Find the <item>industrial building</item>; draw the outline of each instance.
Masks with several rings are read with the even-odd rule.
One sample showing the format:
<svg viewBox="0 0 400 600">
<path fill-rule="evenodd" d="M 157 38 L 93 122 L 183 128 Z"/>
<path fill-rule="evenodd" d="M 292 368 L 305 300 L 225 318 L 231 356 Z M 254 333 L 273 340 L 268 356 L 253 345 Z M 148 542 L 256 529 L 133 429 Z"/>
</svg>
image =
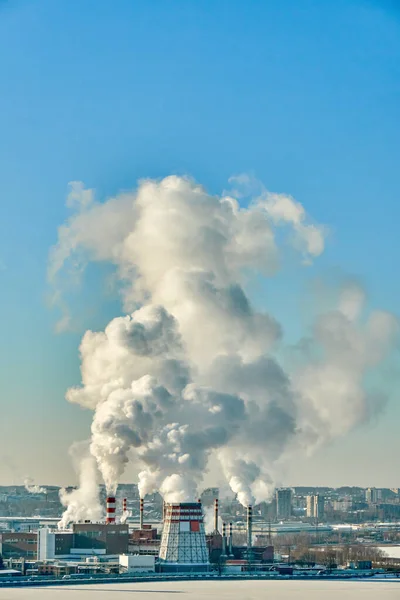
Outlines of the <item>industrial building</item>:
<svg viewBox="0 0 400 600">
<path fill-rule="evenodd" d="M 207 547 L 201 503 L 196 502 L 192 503 L 166 504 L 164 514 L 164 524 L 160 547 L 159 557 L 162 571 L 209 571 L 209 557 Z"/>
<path fill-rule="evenodd" d="M 24 558 L 37 559 L 37 534 L 34 532 L 5 532 L 0 534 L 0 554 L 4 559 L 17 558 Z"/>
<path fill-rule="evenodd" d="M 57 530 L 48 526 L 39 528 L 36 532 L 9 532 L 0 534 L 0 548 L 4 558 L 20 560 L 22 571 L 33 570 L 42 575 L 70 576 L 87 573 L 182 572 L 207 572 L 214 568 L 228 572 L 258 568 L 273 561 L 273 548 L 270 544 L 253 547 L 252 520 L 252 506 L 247 507 L 247 543 L 243 546 L 233 546 L 233 522 L 223 523 L 219 532 L 219 498 L 214 498 L 214 525 L 212 533 L 205 535 L 202 502 L 164 504 L 162 535 L 152 525 L 144 523 L 144 501 L 140 499 L 139 528 L 134 529 L 123 521 L 127 513 L 126 498 L 121 504 L 121 514 L 117 515 L 116 499 L 109 495 L 106 500 L 106 519 L 103 523 L 88 522 L 73 523 L 69 530 Z"/>
<path fill-rule="evenodd" d="M 120 572 L 132 574 L 139 573 L 148 573 L 155 572 L 155 556 L 135 555 L 126 555 L 124 554 L 119 557 Z"/>
</svg>

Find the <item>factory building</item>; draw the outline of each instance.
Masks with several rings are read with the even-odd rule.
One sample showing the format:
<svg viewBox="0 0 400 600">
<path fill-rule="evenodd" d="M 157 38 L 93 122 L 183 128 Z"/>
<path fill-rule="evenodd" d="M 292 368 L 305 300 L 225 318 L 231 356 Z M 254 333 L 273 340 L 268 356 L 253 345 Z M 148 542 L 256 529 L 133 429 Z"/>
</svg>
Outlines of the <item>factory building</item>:
<svg viewBox="0 0 400 600">
<path fill-rule="evenodd" d="M 119 558 L 120 572 L 132 574 L 137 573 L 142 573 L 146 572 L 148 573 L 155 572 L 155 556 L 133 555 L 121 555 Z"/>
<path fill-rule="evenodd" d="M 37 559 L 37 534 L 34 532 L 5 532 L 0 534 L 0 554 L 4 559 L 21 558 Z"/>
<path fill-rule="evenodd" d="M 37 534 L 32 534 L 37 540 L 37 557 L 41 560 L 48 560 L 60 557 L 94 555 L 116 555 L 128 553 L 129 537 L 128 524 L 81 523 L 73 523 L 71 531 L 57 531 L 46 528 L 42 528 L 38 530 Z"/>
<path fill-rule="evenodd" d="M 158 556 L 160 545 L 160 538 L 156 529 L 151 527 L 151 525 L 146 525 L 144 523 L 141 529 L 137 529 L 129 534 L 128 550 L 130 554 L 147 555 L 151 555 Z"/>
<path fill-rule="evenodd" d="M 77 523 L 73 524 L 72 529 L 74 540 L 74 545 L 71 553 L 80 554 L 83 549 L 94 550 L 107 555 L 116 555 L 123 554 L 128 552 L 129 536 L 129 529 L 127 524 L 116 524 L 115 522 L 106 524 L 92 523 Z"/>
<path fill-rule="evenodd" d="M 70 551 L 73 546 L 73 532 L 61 532 L 52 530 L 46 527 L 47 528 L 40 528 L 37 533 L 37 556 L 38 560 L 46 560 L 53 559 L 57 556 L 69 555 Z"/>
</svg>

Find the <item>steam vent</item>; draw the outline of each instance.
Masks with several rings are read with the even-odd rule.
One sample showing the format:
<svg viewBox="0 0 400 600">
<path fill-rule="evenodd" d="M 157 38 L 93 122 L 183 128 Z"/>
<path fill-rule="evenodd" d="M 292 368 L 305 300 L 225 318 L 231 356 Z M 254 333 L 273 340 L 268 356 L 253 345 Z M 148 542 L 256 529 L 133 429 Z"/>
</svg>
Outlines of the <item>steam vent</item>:
<svg viewBox="0 0 400 600">
<path fill-rule="evenodd" d="M 185 570 L 192 571 L 206 571 L 209 567 L 209 560 L 205 534 L 201 503 L 193 503 L 165 504 L 165 512 L 164 525 L 161 542 L 159 555 L 163 571 Z"/>
</svg>

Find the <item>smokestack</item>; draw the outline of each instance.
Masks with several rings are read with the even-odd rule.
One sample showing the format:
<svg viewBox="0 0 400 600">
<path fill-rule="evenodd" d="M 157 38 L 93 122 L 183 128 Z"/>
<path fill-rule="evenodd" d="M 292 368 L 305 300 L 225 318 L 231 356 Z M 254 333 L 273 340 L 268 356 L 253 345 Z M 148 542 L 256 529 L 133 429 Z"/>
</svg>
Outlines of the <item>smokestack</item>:
<svg viewBox="0 0 400 600">
<path fill-rule="evenodd" d="M 115 524 L 116 501 L 116 498 L 113 496 L 108 496 L 106 499 L 106 524 Z"/>
<path fill-rule="evenodd" d="M 225 521 L 222 526 L 222 556 L 226 556 L 226 526 Z"/>
<path fill-rule="evenodd" d="M 250 552 L 252 545 L 252 507 L 250 504 L 247 508 L 247 547 L 249 558 L 250 556 Z"/>
<path fill-rule="evenodd" d="M 124 497 L 122 507 L 123 513 L 124 515 L 127 511 L 127 499 L 125 498 Z"/>
<path fill-rule="evenodd" d="M 139 527 L 141 531 L 143 528 L 144 507 L 144 500 L 142 497 L 140 500 L 140 516 Z"/>
<path fill-rule="evenodd" d="M 214 503 L 214 532 L 218 532 L 218 520 L 219 506 L 219 502 L 218 498 L 215 498 Z"/>
<path fill-rule="evenodd" d="M 229 555 L 232 556 L 233 556 L 233 525 L 231 521 L 229 524 Z"/>
</svg>

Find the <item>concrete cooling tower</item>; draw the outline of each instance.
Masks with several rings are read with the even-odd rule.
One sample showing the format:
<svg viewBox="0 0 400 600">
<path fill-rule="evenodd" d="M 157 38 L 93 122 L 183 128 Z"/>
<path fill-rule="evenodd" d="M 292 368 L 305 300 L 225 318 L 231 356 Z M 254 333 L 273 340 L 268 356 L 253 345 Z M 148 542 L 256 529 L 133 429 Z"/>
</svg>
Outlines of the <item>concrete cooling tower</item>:
<svg viewBox="0 0 400 600">
<path fill-rule="evenodd" d="M 161 565 L 163 571 L 207 571 L 209 568 L 209 557 L 205 533 L 201 503 L 197 502 L 195 503 L 181 503 L 165 504 L 165 510 L 164 523 L 159 556 Z"/>
</svg>

